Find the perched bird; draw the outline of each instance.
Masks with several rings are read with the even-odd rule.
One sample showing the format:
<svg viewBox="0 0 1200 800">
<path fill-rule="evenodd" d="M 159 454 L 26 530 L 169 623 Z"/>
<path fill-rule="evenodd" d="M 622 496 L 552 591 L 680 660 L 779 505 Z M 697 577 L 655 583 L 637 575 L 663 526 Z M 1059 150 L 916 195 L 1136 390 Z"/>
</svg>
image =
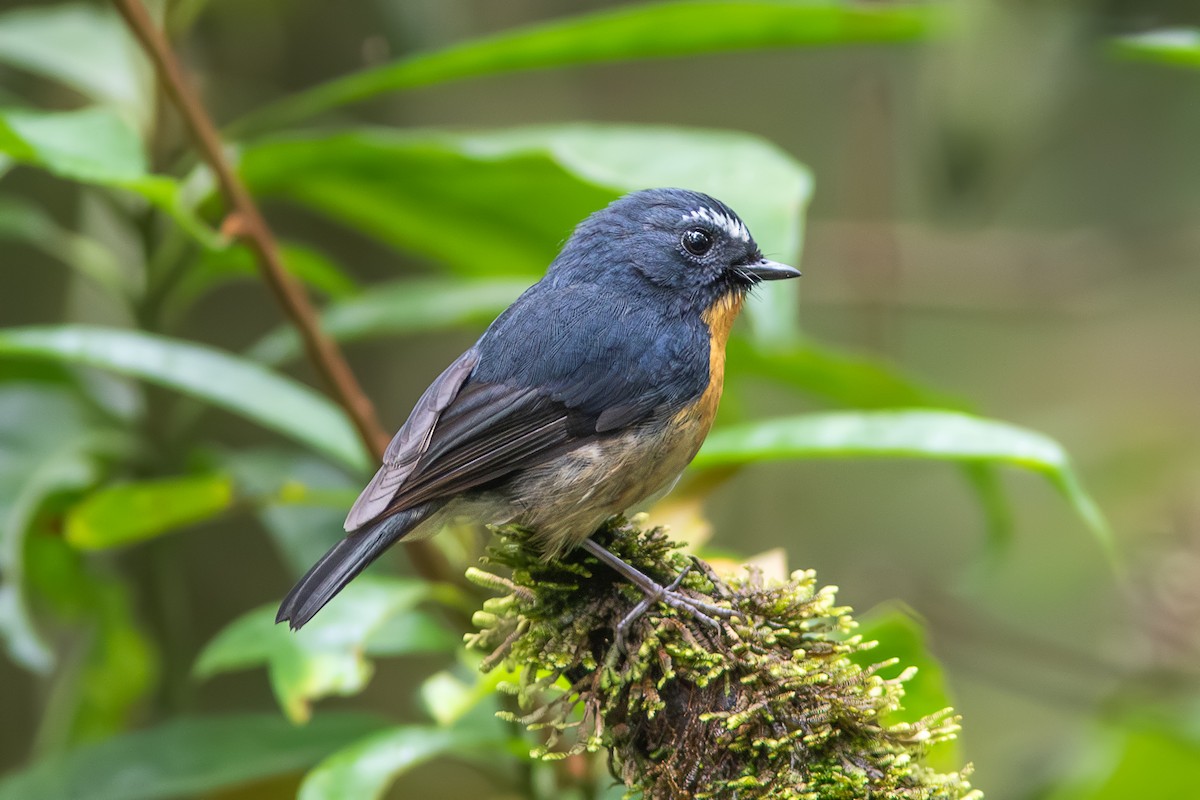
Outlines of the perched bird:
<svg viewBox="0 0 1200 800">
<path fill-rule="evenodd" d="M 728 206 L 705 194 L 677 189 L 654 189 L 629 194 L 580 222 L 545 275 L 492 323 L 480 338 L 431 384 L 387 449 L 381 467 L 352 507 L 344 525 L 349 534 L 314 565 L 283 600 L 277 618 L 298 629 L 390 545 L 403 538 L 432 535 L 447 520 L 463 516 L 490 523 L 514 522 L 533 531 L 533 540 L 548 558 L 582 545 L 659 600 L 671 593 L 588 538 L 609 518 L 670 487 L 698 451 L 712 424 L 722 391 L 727 336 L 749 290 L 760 281 L 799 277 L 797 269 L 765 259 L 743 222 Z"/>
</svg>

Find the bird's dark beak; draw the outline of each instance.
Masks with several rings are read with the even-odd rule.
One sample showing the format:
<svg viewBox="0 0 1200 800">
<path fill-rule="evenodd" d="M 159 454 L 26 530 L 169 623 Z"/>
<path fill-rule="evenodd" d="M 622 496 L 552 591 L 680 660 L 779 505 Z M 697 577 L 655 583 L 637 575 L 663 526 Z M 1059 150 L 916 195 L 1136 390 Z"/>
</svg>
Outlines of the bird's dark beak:
<svg viewBox="0 0 1200 800">
<path fill-rule="evenodd" d="M 802 273 L 795 268 L 790 266 L 765 259 L 755 262 L 739 268 L 761 280 L 779 280 L 800 277 Z"/>
</svg>

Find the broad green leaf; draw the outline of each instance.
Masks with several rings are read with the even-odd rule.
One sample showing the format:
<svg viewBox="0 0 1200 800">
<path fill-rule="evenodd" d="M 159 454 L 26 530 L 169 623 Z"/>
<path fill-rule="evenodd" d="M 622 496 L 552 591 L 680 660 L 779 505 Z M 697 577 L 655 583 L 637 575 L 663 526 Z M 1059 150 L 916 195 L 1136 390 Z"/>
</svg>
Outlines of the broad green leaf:
<svg viewBox="0 0 1200 800">
<path fill-rule="evenodd" d="M 107 109 L 92 107 L 76 111 L 50 112 L 21 109 L 0 109 L 0 152 L 20 163 L 41 168 L 58 177 L 82 183 L 132 192 L 170 215 L 179 225 L 205 247 L 215 249 L 225 246 L 222 238 L 202 222 L 184 198 L 181 186 L 174 178 L 149 173 L 142 145 L 133 129 Z"/>
<path fill-rule="evenodd" d="M 785 347 L 755 346 L 736 336 L 729 341 L 727 379 L 731 388 L 743 383 L 746 377 L 766 379 L 851 408 L 872 409 L 906 407 L 928 407 L 970 411 L 965 402 L 920 385 L 881 361 L 845 352 L 807 340 Z M 964 472 L 980 503 L 987 526 L 989 544 L 996 553 L 1011 539 L 1012 521 L 1010 510 L 994 468 L 984 463 L 964 464 Z M 745 396 L 745 392 L 732 391 L 726 395 Z"/>
<path fill-rule="evenodd" d="M 64 3 L 22 7 L 0 14 L 0 62 L 58 81 L 91 98 L 114 108 L 139 129 L 146 129 L 149 124 L 153 88 L 151 71 L 138 45 L 111 6 L 79 3 Z"/>
<path fill-rule="evenodd" d="M 310 207 L 393 246 L 433 258 L 466 276 L 539 276 L 575 223 L 613 199 L 617 193 L 577 180 L 545 154 L 512 159 L 472 157 L 458 136 L 385 130 L 332 134 L 300 134 L 247 147 L 240 168 L 252 191 L 259 195 L 281 197 Z"/>
<path fill-rule="evenodd" d="M 343 270 L 341 266 L 317 249 L 297 243 L 283 242 L 281 246 L 281 253 L 285 267 L 296 277 L 318 292 L 330 298 L 341 298 L 356 295 L 360 290 L 355 280 Z M 257 265 L 249 263 L 249 253 L 243 248 L 238 248 L 242 262 L 239 266 L 247 274 L 252 274 L 257 278 L 259 274 Z"/>
<path fill-rule="evenodd" d="M 0 148 L 14 158 L 44 168 L 60 177 L 91 183 L 137 181 L 146 175 L 147 165 L 141 143 L 132 129 L 106 109 L 92 107 L 76 111 L 54 112 L 25 109 L 4 109 L 0 114 Z"/>
<path fill-rule="evenodd" d="M 229 509 L 234 501 L 233 482 L 228 476 L 216 474 L 151 480 L 109 486 L 90 493 L 84 500 L 69 511 L 66 519 L 65 532 L 68 543 L 82 549 L 104 549 L 146 540 L 185 526 L 209 519 Z"/>
<path fill-rule="evenodd" d="M 589 214 L 631 190 L 664 186 L 680 186 L 707 192 L 729 204 L 744 218 L 764 252 L 778 260 L 798 262 L 805 209 L 813 190 L 807 169 L 770 143 L 745 133 L 665 128 L 579 124 L 478 133 L 418 132 L 367 130 L 331 135 L 300 135 L 257 143 L 244 152 L 241 171 L 254 192 L 298 202 L 393 246 L 433 258 L 464 275 L 497 277 L 507 275 L 540 276 L 574 226 Z M 793 338 L 796 319 L 794 287 L 775 285 L 761 288 L 749 308 L 757 333 L 768 340 Z"/>
<path fill-rule="evenodd" d="M 723 467 L 779 459 L 852 458 L 914 458 L 1013 466 L 1043 474 L 1065 498 L 1096 537 L 1110 559 L 1115 558 L 1111 534 L 1101 511 L 1082 487 L 1062 446 L 1041 434 L 1009 424 L 952 411 L 902 410 L 867 412 L 835 412 L 783 418 L 726 427 L 711 433 L 693 464 L 700 468 Z"/>
<path fill-rule="evenodd" d="M 460 659 L 468 662 L 468 679 L 464 680 L 460 675 L 461 669 L 447 669 L 434 673 L 421 684 L 419 693 L 422 704 L 428 714 L 441 726 L 451 726 L 461 721 L 484 703 L 494 699 L 501 684 L 508 682 L 517 682 L 519 674 L 501 665 L 487 672 L 480 670 L 479 665 L 482 659 L 473 653 L 467 653 Z"/>
<path fill-rule="evenodd" d="M 430 586 L 424 581 L 363 575 L 348 585 L 309 623 L 297 632 L 275 622 L 276 607 L 272 605 L 251 611 L 227 627 L 203 650 L 195 666 L 196 676 L 204 678 L 227 671 L 266 664 L 276 697 L 289 718 L 299 723 L 311 717 L 311 701 L 334 694 L 351 695 L 363 689 L 373 670 L 366 657 L 371 639 L 393 616 L 410 613 L 417 603 L 430 597 Z"/>
<path fill-rule="evenodd" d="M 1184 28 L 1180 27 L 1155 30 L 1140 34 L 1116 38 L 1112 43 L 1112 50 L 1119 56 L 1135 60 L 1152 62 L 1165 65 L 1192 68 L 1200 68 L 1200 28 Z"/>
<path fill-rule="evenodd" d="M 244 714 L 178 719 L 153 728 L 120 736 L 43 760 L 0 780 L 0 800 L 167 800 L 171 798 L 194 797 L 297 771 L 384 727 L 379 718 L 357 714 L 327 714 L 300 728 L 274 714 Z"/>
<path fill-rule="evenodd" d="M 1200 785 L 1200 739 L 1195 734 L 1169 726 L 1131 721 L 1126 730 L 1112 730 L 1092 743 L 1090 749 L 1081 760 L 1080 772 L 1046 794 L 1048 800 L 1126 800 L 1130 798 L 1187 798 L 1196 796 L 1196 787 Z"/>
<path fill-rule="evenodd" d="M 962 401 L 918 384 L 883 362 L 864 356 L 844 352 L 806 340 L 787 347 L 756 347 L 734 336 L 728 344 L 728 377 L 735 379 L 747 375 L 768 379 L 773 382 L 793 387 L 844 406 L 866 409 L 926 406 L 964 410 Z"/>
<path fill-rule="evenodd" d="M 29 357 L 83 364 L 133 376 L 179 391 L 245 417 L 292 438 L 354 469 L 365 469 L 369 460 L 344 413 L 329 401 L 301 384 L 247 360 L 201 345 L 129 330 L 70 325 L 66 326 L 0 329 L 0 358 Z"/>
<path fill-rule="evenodd" d="M 392 657 L 404 655 L 431 653 L 450 653 L 458 649 L 462 643 L 461 635 L 452 631 L 429 614 L 418 610 L 410 610 L 400 614 L 392 615 L 371 633 L 366 645 L 366 654 L 377 657 Z"/>
<path fill-rule="evenodd" d="M 304 452 L 279 448 L 256 448 L 216 454 L 216 466 L 233 474 L 240 492 L 269 499 L 255 506 L 256 516 L 265 528 L 294 577 L 299 578 L 337 541 L 344 536 L 343 523 L 347 512 L 361 488 L 361 482 L 352 480 L 347 475 L 324 460 Z M 340 494 L 344 502 L 318 505 L 303 502 L 316 493 L 324 495 Z M 303 487 L 304 497 L 296 497 L 296 486 Z"/>
<path fill-rule="evenodd" d="M 646 3 L 526 27 L 428 53 L 421 53 L 328 82 L 260 110 L 238 126 L 241 130 L 278 126 L 381 94 L 472 77 L 555 67 L 755 49 L 864 43 L 908 42 L 926 37 L 936 22 L 935 9 L 916 5 L 866 5 L 837 2 L 720 2 L 689 0 L 684 2 Z"/>
<path fill-rule="evenodd" d="M 987 540 L 990 546 L 990 556 L 998 556 L 1011 544 L 1014 528 L 1012 510 L 997 470 L 994 466 L 984 462 L 967 462 L 962 465 L 963 474 L 974 491 L 983 513 L 987 528 Z"/>
<path fill-rule="evenodd" d="M 46 498 L 57 493 L 85 488 L 98 478 L 97 456 L 115 451 L 122 441 L 116 433 L 103 427 L 87 409 L 62 387 L 49 383 L 5 383 L 0 383 L 0 492 L 0 631 L 12 660 L 30 669 L 47 672 L 53 664 L 53 653 L 39 634 L 29 613 L 25 583 L 26 561 L 26 536 Z"/>
<path fill-rule="evenodd" d="M 473 730 L 402 726 L 375 734 L 344 749 L 325 759 L 306 776 L 298 795 L 299 800 L 342 800 L 347 797 L 356 800 L 379 800 L 394 780 L 408 770 L 439 756 L 447 755 L 459 760 L 473 757 L 494 760 L 498 753 L 504 752 L 506 744 L 493 735 Z"/>
<path fill-rule="evenodd" d="M 135 288 L 116 256 L 100 242 L 61 227 L 43 210 L 24 198 L 0 196 L 0 239 L 19 241 L 41 250 L 52 257 L 77 270 L 118 299 L 127 300 Z M 10 260 L 5 266 L 11 269 L 22 268 Z"/>
<path fill-rule="evenodd" d="M 236 279 L 260 280 L 257 260 L 246 246 L 234 246 L 223 250 L 202 252 L 172 294 L 172 301 L 179 306 L 188 306 L 207 291 L 225 282 Z M 280 251 L 284 265 L 290 273 L 310 287 L 331 298 L 352 296 L 358 292 L 358 285 L 338 265 L 318 250 L 296 243 L 280 242 Z"/>
<path fill-rule="evenodd" d="M 59 536 L 40 535 L 29 538 L 28 584 L 59 622 L 58 637 L 62 642 L 65 625 L 72 633 L 73 641 L 62 649 L 68 660 L 66 668 L 55 671 L 35 743 L 35 753 L 56 752 L 71 744 L 105 738 L 127 729 L 132 713 L 155 687 L 160 663 L 153 641 L 140 626 L 128 588 L 123 582 L 70 548 Z"/>
<path fill-rule="evenodd" d="M 486 323 L 497 315 L 531 284 L 529 280 L 406 280 L 372 286 L 356 296 L 332 303 L 321 313 L 322 329 L 336 340 L 343 342 L 448 328 L 471 323 Z M 246 355 L 271 364 L 285 363 L 303 354 L 299 339 L 293 328 L 281 326 L 258 342 Z"/>
<path fill-rule="evenodd" d="M 909 667 L 916 667 L 916 672 L 904 684 L 903 709 L 884 721 L 891 723 L 902 721 L 910 723 L 953 706 L 942 666 L 929 651 L 923 627 L 910 610 L 894 606 L 875 608 L 859 620 L 858 634 L 865 640 L 879 643 L 874 649 L 858 653 L 854 659 L 864 667 L 894 658 L 898 662 L 895 666 L 882 670 L 880 674 L 890 679 Z M 958 741 L 943 744 L 933 749 L 924 761 L 936 769 L 952 771 L 961 766 Z"/>
</svg>

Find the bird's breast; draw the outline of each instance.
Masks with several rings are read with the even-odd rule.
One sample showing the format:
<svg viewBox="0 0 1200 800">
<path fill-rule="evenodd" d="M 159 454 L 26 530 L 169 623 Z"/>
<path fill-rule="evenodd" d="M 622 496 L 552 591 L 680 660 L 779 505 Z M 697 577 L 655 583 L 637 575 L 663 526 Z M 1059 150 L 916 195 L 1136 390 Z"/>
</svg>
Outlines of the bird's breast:
<svg viewBox="0 0 1200 800">
<path fill-rule="evenodd" d="M 695 437 L 693 455 L 697 452 L 708 432 L 717 412 L 723 389 L 727 341 L 733 325 L 744 303 L 744 296 L 740 294 L 729 294 L 721 297 L 702 313 L 701 317 L 709 332 L 709 370 L 707 386 L 697 400 L 676 415 L 676 421 L 679 426 L 686 429 Z"/>
</svg>

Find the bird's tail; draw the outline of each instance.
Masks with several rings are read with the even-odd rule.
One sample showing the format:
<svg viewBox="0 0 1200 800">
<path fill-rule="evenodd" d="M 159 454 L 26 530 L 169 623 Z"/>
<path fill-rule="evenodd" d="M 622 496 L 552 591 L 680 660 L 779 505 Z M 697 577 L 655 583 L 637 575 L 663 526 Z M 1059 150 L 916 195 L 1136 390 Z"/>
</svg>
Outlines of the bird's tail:
<svg viewBox="0 0 1200 800">
<path fill-rule="evenodd" d="M 297 583 L 281 603 L 275 623 L 288 621 L 294 631 L 305 624 L 356 576 L 391 545 L 411 531 L 434 510 L 433 504 L 425 504 L 389 516 L 350 533 L 330 549 Z"/>
</svg>

